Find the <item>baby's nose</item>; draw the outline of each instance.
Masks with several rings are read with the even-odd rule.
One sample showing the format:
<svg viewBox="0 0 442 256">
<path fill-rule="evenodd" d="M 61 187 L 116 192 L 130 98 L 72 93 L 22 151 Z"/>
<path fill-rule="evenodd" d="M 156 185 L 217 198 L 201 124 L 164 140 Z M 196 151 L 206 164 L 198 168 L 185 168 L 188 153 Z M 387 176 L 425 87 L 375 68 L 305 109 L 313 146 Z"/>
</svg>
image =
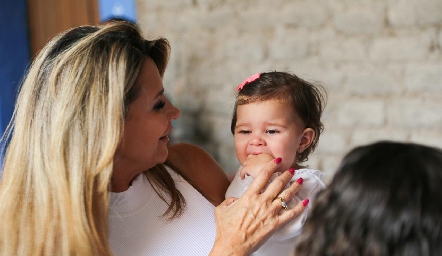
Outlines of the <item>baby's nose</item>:
<svg viewBox="0 0 442 256">
<path fill-rule="evenodd" d="M 258 146 L 264 146 L 265 144 L 265 139 L 264 141 L 261 137 L 257 136 L 253 138 L 249 141 L 250 146 L 251 145 Z"/>
</svg>

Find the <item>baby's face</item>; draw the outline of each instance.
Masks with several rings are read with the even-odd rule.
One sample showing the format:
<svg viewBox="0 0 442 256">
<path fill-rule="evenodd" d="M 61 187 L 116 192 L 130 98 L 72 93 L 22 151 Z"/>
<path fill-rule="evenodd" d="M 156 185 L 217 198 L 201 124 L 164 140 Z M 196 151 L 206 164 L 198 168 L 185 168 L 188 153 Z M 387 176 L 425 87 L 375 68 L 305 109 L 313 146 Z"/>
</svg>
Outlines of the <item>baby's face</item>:
<svg viewBox="0 0 442 256">
<path fill-rule="evenodd" d="M 267 153 L 275 158 L 282 157 L 282 164 L 278 171 L 283 171 L 295 165 L 296 153 L 301 142 L 303 131 L 302 123 L 290 107 L 278 100 L 267 100 L 269 101 L 258 102 L 237 106 L 237 121 L 234 133 L 234 139 L 237 157 L 242 165 L 247 159 L 248 155 L 253 154 Z"/>
</svg>

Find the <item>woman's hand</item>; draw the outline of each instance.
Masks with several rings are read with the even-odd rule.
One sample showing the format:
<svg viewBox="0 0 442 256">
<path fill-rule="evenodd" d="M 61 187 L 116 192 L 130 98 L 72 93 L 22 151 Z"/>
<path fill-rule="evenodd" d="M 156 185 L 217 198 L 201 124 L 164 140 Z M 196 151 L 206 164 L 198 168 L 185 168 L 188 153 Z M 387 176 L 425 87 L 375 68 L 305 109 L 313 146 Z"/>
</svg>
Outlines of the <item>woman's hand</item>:
<svg viewBox="0 0 442 256">
<path fill-rule="evenodd" d="M 249 255 L 256 250 L 278 229 L 283 225 L 301 213 L 306 208 L 300 202 L 295 208 L 282 211 L 282 204 L 281 200 L 273 200 L 280 196 L 286 203 L 299 189 L 301 185 L 295 182 L 287 189 L 280 193 L 281 189 L 289 182 L 293 175 L 292 171 L 286 171 L 269 184 L 265 191 L 261 192 L 266 185 L 270 177 L 279 165 L 278 160 L 276 159 L 268 162 L 241 198 L 237 199 L 232 197 L 228 198 L 215 209 L 215 214 L 217 229 L 215 244 L 210 254 L 211 256 L 220 255 Z"/>
</svg>

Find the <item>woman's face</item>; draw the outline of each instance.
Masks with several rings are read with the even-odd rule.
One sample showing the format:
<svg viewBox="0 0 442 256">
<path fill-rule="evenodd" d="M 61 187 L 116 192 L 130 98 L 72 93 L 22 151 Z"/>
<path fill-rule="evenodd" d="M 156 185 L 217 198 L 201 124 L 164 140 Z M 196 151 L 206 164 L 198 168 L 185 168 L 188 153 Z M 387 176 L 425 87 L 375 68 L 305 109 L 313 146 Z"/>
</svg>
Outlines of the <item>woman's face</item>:
<svg viewBox="0 0 442 256">
<path fill-rule="evenodd" d="M 164 94 L 163 84 L 158 70 L 155 64 L 151 58 L 146 58 L 138 78 L 137 79 L 137 86 L 140 86 L 140 93 L 137 99 L 129 105 L 125 123 L 123 139 L 117 149 L 114 161 L 114 166 L 120 169 L 133 177 L 137 174 L 165 161 L 168 155 L 167 145 L 169 140 L 168 136 L 172 130 L 172 120 L 177 119 L 180 115 L 180 111 L 170 103 Z"/>
</svg>

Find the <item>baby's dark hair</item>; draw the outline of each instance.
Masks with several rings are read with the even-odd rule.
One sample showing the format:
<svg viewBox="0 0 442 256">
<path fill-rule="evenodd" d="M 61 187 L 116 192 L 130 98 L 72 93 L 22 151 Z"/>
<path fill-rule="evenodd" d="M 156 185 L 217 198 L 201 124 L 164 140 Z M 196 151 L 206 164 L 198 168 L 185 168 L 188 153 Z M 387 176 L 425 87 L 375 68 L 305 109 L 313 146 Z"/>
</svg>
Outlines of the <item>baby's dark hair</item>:
<svg viewBox="0 0 442 256">
<path fill-rule="evenodd" d="M 305 224 L 302 239 L 296 249 L 296 255 L 357 255 L 400 256 L 413 255 L 419 256 L 430 255 L 442 255 L 442 150 L 418 144 L 393 142 L 384 141 L 365 146 L 358 147 L 347 153 L 328 188 L 319 193 L 310 215 Z"/>
<path fill-rule="evenodd" d="M 296 162 L 302 162 L 307 161 L 309 155 L 317 146 L 320 135 L 324 128 L 321 118 L 326 103 L 326 90 L 319 84 L 315 85 L 300 78 L 293 74 L 283 72 L 271 71 L 273 72 L 261 73 L 259 78 L 247 84 L 238 92 L 234 108 L 231 125 L 231 132 L 234 134 L 237 118 L 237 106 L 244 105 L 255 102 L 260 102 L 270 100 L 279 100 L 291 106 L 291 110 L 295 112 L 302 120 L 306 128 L 312 128 L 315 132 L 315 136 L 310 146 L 301 153 L 299 153 Z"/>
</svg>

